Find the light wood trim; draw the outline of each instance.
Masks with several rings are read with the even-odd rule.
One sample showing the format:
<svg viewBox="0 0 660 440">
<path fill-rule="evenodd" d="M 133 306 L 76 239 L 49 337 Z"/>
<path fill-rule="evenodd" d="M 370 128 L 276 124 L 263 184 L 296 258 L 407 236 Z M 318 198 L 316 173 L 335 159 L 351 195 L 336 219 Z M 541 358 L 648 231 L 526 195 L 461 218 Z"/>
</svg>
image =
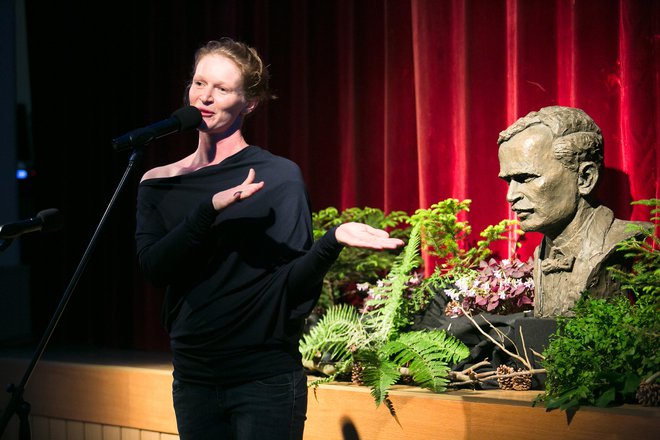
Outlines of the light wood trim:
<svg viewBox="0 0 660 440">
<path fill-rule="evenodd" d="M 392 391 L 391 398 L 401 426 L 392 418 L 384 405 L 376 408 L 372 396 L 363 388 L 349 385 L 329 384 L 318 388 L 316 395 L 310 394 L 305 440 L 352 439 L 404 440 L 433 439 L 479 439 L 498 440 L 527 439 L 660 439 L 660 409 L 634 406 L 607 409 L 581 408 L 568 424 L 566 412 L 556 411 L 547 412 L 543 407 L 532 407 L 531 402 L 538 392 L 503 392 L 498 390 L 478 391 L 464 391 L 435 394 L 405 387 Z"/>
<path fill-rule="evenodd" d="M 174 412 L 172 407 L 171 386 L 172 378 L 170 369 L 161 369 L 108 365 L 83 364 L 71 362 L 41 361 L 35 368 L 25 389 L 24 400 L 31 404 L 31 414 L 39 416 L 121 426 L 173 434 L 177 433 Z M 26 366 L 25 360 L 5 360 L 6 367 L 15 372 L 16 382 L 20 379 L 19 375 Z"/>
<path fill-rule="evenodd" d="M 660 439 L 660 409 L 630 405 L 607 409 L 585 407 L 580 409 L 569 423 L 566 413 L 561 411 L 546 412 L 543 407 L 532 407 L 531 403 L 538 391 L 520 392 L 492 390 L 482 391 L 456 391 L 438 394 L 411 387 L 399 386 L 392 388 L 391 397 L 400 425 L 389 413 L 385 406 L 376 407 L 368 388 L 332 382 L 309 392 L 308 419 L 305 430 L 305 440 L 359 439 L 364 440 L 474 439 L 507 440 L 520 438 L 545 439 Z M 40 361 L 25 390 L 25 400 L 32 405 L 31 415 L 36 431 L 47 429 L 52 433 L 62 429 L 59 420 L 84 424 L 66 432 L 74 433 L 84 429 L 84 439 L 135 439 L 134 430 L 139 430 L 141 439 L 178 439 L 171 399 L 171 368 L 169 364 L 139 366 L 117 365 L 103 365 L 57 361 Z M 24 359 L 0 359 L 0 380 L 18 381 L 27 363 Z M 9 394 L 5 393 L 0 399 L 3 410 L 9 400 Z M 65 440 L 78 440 L 79 436 L 70 437 Z"/>
</svg>

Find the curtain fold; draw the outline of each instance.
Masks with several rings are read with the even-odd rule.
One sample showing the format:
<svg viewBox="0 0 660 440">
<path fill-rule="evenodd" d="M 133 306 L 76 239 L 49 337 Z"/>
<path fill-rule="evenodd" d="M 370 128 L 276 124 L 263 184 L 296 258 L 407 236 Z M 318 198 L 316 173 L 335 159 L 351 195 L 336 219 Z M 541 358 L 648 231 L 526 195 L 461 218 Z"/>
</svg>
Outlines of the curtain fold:
<svg viewBox="0 0 660 440">
<path fill-rule="evenodd" d="M 514 120 L 540 107 L 558 104 L 583 108 L 604 131 L 606 171 L 598 195 L 622 219 L 649 219 L 649 208 L 629 206 L 631 201 L 659 196 L 660 0 L 280 0 L 238 0 L 187 2 L 165 0 L 138 4 L 116 2 L 100 5 L 105 13 L 76 9 L 95 20 L 76 20 L 71 8 L 39 3 L 28 9 L 30 57 L 33 68 L 33 124 L 37 164 L 43 172 L 33 196 L 38 206 L 56 206 L 79 223 L 95 223 L 127 159 L 109 150 L 110 138 L 165 117 L 179 107 L 195 49 L 207 40 L 227 35 L 254 44 L 270 67 L 276 99 L 263 105 L 246 121 L 245 130 L 248 141 L 290 158 L 302 167 L 314 208 L 368 206 L 411 213 L 449 197 L 473 200 L 467 217 L 476 235 L 486 227 L 512 215 L 505 200 L 506 184 L 498 179 L 497 136 Z M 101 345 L 162 349 L 167 343 L 158 323 L 161 292 L 143 282 L 134 260 L 132 243 L 136 179 L 123 195 L 110 231 L 80 285 L 84 298 L 73 302 L 58 337 L 62 339 L 85 340 Z M 25 259 L 33 268 L 33 303 L 53 304 L 52 289 L 64 286 L 87 239 L 88 227 L 66 228 L 66 244 L 47 256 L 26 245 Z M 195 148 L 194 132 L 165 138 L 146 149 L 139 171 L 179 159 Z M 51 135 L 70 125 L 66 115 L 77 114 L 78 136 L 55 153 Z M 516 255 L 526 260 L 540 239 L 539 234 L 523 235 Z M 513 256 L 516 236 L 495 246 L 498 257 Z M 44 328 L 48 312 L 34 310 L 35 329 Z M 62 58 L 55 71 L 46 60 L 54 53 Z M 100 310 L 90 292 L 105 305 Z M 126 327 L 116 332 L 118 321 Z"/>
</svg>

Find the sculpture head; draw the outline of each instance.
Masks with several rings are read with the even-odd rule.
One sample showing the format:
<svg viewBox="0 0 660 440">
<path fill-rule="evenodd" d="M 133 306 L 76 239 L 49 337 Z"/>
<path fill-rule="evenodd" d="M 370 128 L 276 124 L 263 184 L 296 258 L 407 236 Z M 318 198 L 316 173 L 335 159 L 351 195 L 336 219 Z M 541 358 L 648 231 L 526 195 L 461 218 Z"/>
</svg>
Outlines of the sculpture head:
<svg viewBox="0 0 660 440">
<path fill-rule="evenodd" d="M 536 231 L 555 239 L 579 215 L 580 211 L 594 203 L 593 197 L 603 163 L 603 141 L 601 130 L 585 112 L 576 108 L 557 106 L 551 106 L 529 113 L 501 132 L 498 139 L 500 168 L 499 177 L 508 182 L 507 200 L 518 217 L 523 231 Z"/>
</svg>

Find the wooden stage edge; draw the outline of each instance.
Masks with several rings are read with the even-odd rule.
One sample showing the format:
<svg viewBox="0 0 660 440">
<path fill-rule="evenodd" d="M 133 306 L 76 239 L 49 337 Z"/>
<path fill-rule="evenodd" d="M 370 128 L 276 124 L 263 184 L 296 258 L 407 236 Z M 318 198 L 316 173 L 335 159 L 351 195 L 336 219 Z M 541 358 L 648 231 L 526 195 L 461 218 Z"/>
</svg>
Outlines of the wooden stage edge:
<svg viewBox="0 0 660 440">
<path fill-rule="evenodd" d="M 305 440 L 366 440 L 487 439 L 491 440 L 532 439 L 660 439 L 660 409 L 631 405 L 603 409 L 588 407 L 580 408 L 570 420 L 564 411 L 548 411 L 531 403 L 539 391 L 461 390 L 437 394 L 414 387 L 396 386 L 390 394 L 399 422 L 391 416 L 385 406 L 376 407 L 368 388 L 342 383 L 325 384 L 309 393 L 308 419 L 305 430 Z M 24 400 L 31 405 L 30 417 L 33 440 L 161 440 L 178 438 L 171 400 L 171 367 L 169 354 L 100 351 L 81 353 L 59 353 L 44 357 L 36 364 L 25 389 Z M 32 356 L 0 352 L 0 382 L 4 384 L 19 384 Z M 18 418 L 14 415 L 0 440 L 18 439 Z M 0 398 L 0 404 L 4 415 L 11 396 L 6 392 Z"/>
</svg>

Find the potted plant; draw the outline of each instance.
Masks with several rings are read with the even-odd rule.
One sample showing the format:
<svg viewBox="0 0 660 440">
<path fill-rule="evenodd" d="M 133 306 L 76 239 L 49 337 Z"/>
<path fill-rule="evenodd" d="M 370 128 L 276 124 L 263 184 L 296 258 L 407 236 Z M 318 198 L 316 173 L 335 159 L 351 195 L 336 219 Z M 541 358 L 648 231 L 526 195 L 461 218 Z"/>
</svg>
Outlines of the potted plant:
<svg viewBox="0 0 660 440">
<path fill-rule="evenodd" d="M 300 348 L 306 367 L 324 376 L 312 385 L 350 376 L 355 381 L 370 388 L 377 405 L 384 402 L 393 411 L 387 392 L 393 384 L 405 379 L 415 385 L 438 392 L 446 390 L 452 366 L 469 356 L 469 347 L 445 331 L 435 329 L 411 330 L 414 319 L 424 308 L 439 284 L 445 285 L 458 274 L 463 273 L 491 254 L 489 246 L 494 240 L 503 239 L 517 222 L 506 220 L 487 228 L 480 234 L 481 238 L 475 246 L 465 249 L 460 242 L 470 234 L 469 224 L 459 219 L 461 213 L 469 209 L 470 200 L 447 199 L 426 209 L 419 209 L 407 220 L 411 227 L 407 245 L 396 258 L 387 276 L 374 283 L 359 283 L 367 293 L 362 308 L 341 304 L 330 307 L 316 325 L 302 338 Z M 423 251 L 436 259 L 435 272 L 429 277 L 421 279 L 416 272 L 423 262 L 419 254 Z"/>
</svg>

